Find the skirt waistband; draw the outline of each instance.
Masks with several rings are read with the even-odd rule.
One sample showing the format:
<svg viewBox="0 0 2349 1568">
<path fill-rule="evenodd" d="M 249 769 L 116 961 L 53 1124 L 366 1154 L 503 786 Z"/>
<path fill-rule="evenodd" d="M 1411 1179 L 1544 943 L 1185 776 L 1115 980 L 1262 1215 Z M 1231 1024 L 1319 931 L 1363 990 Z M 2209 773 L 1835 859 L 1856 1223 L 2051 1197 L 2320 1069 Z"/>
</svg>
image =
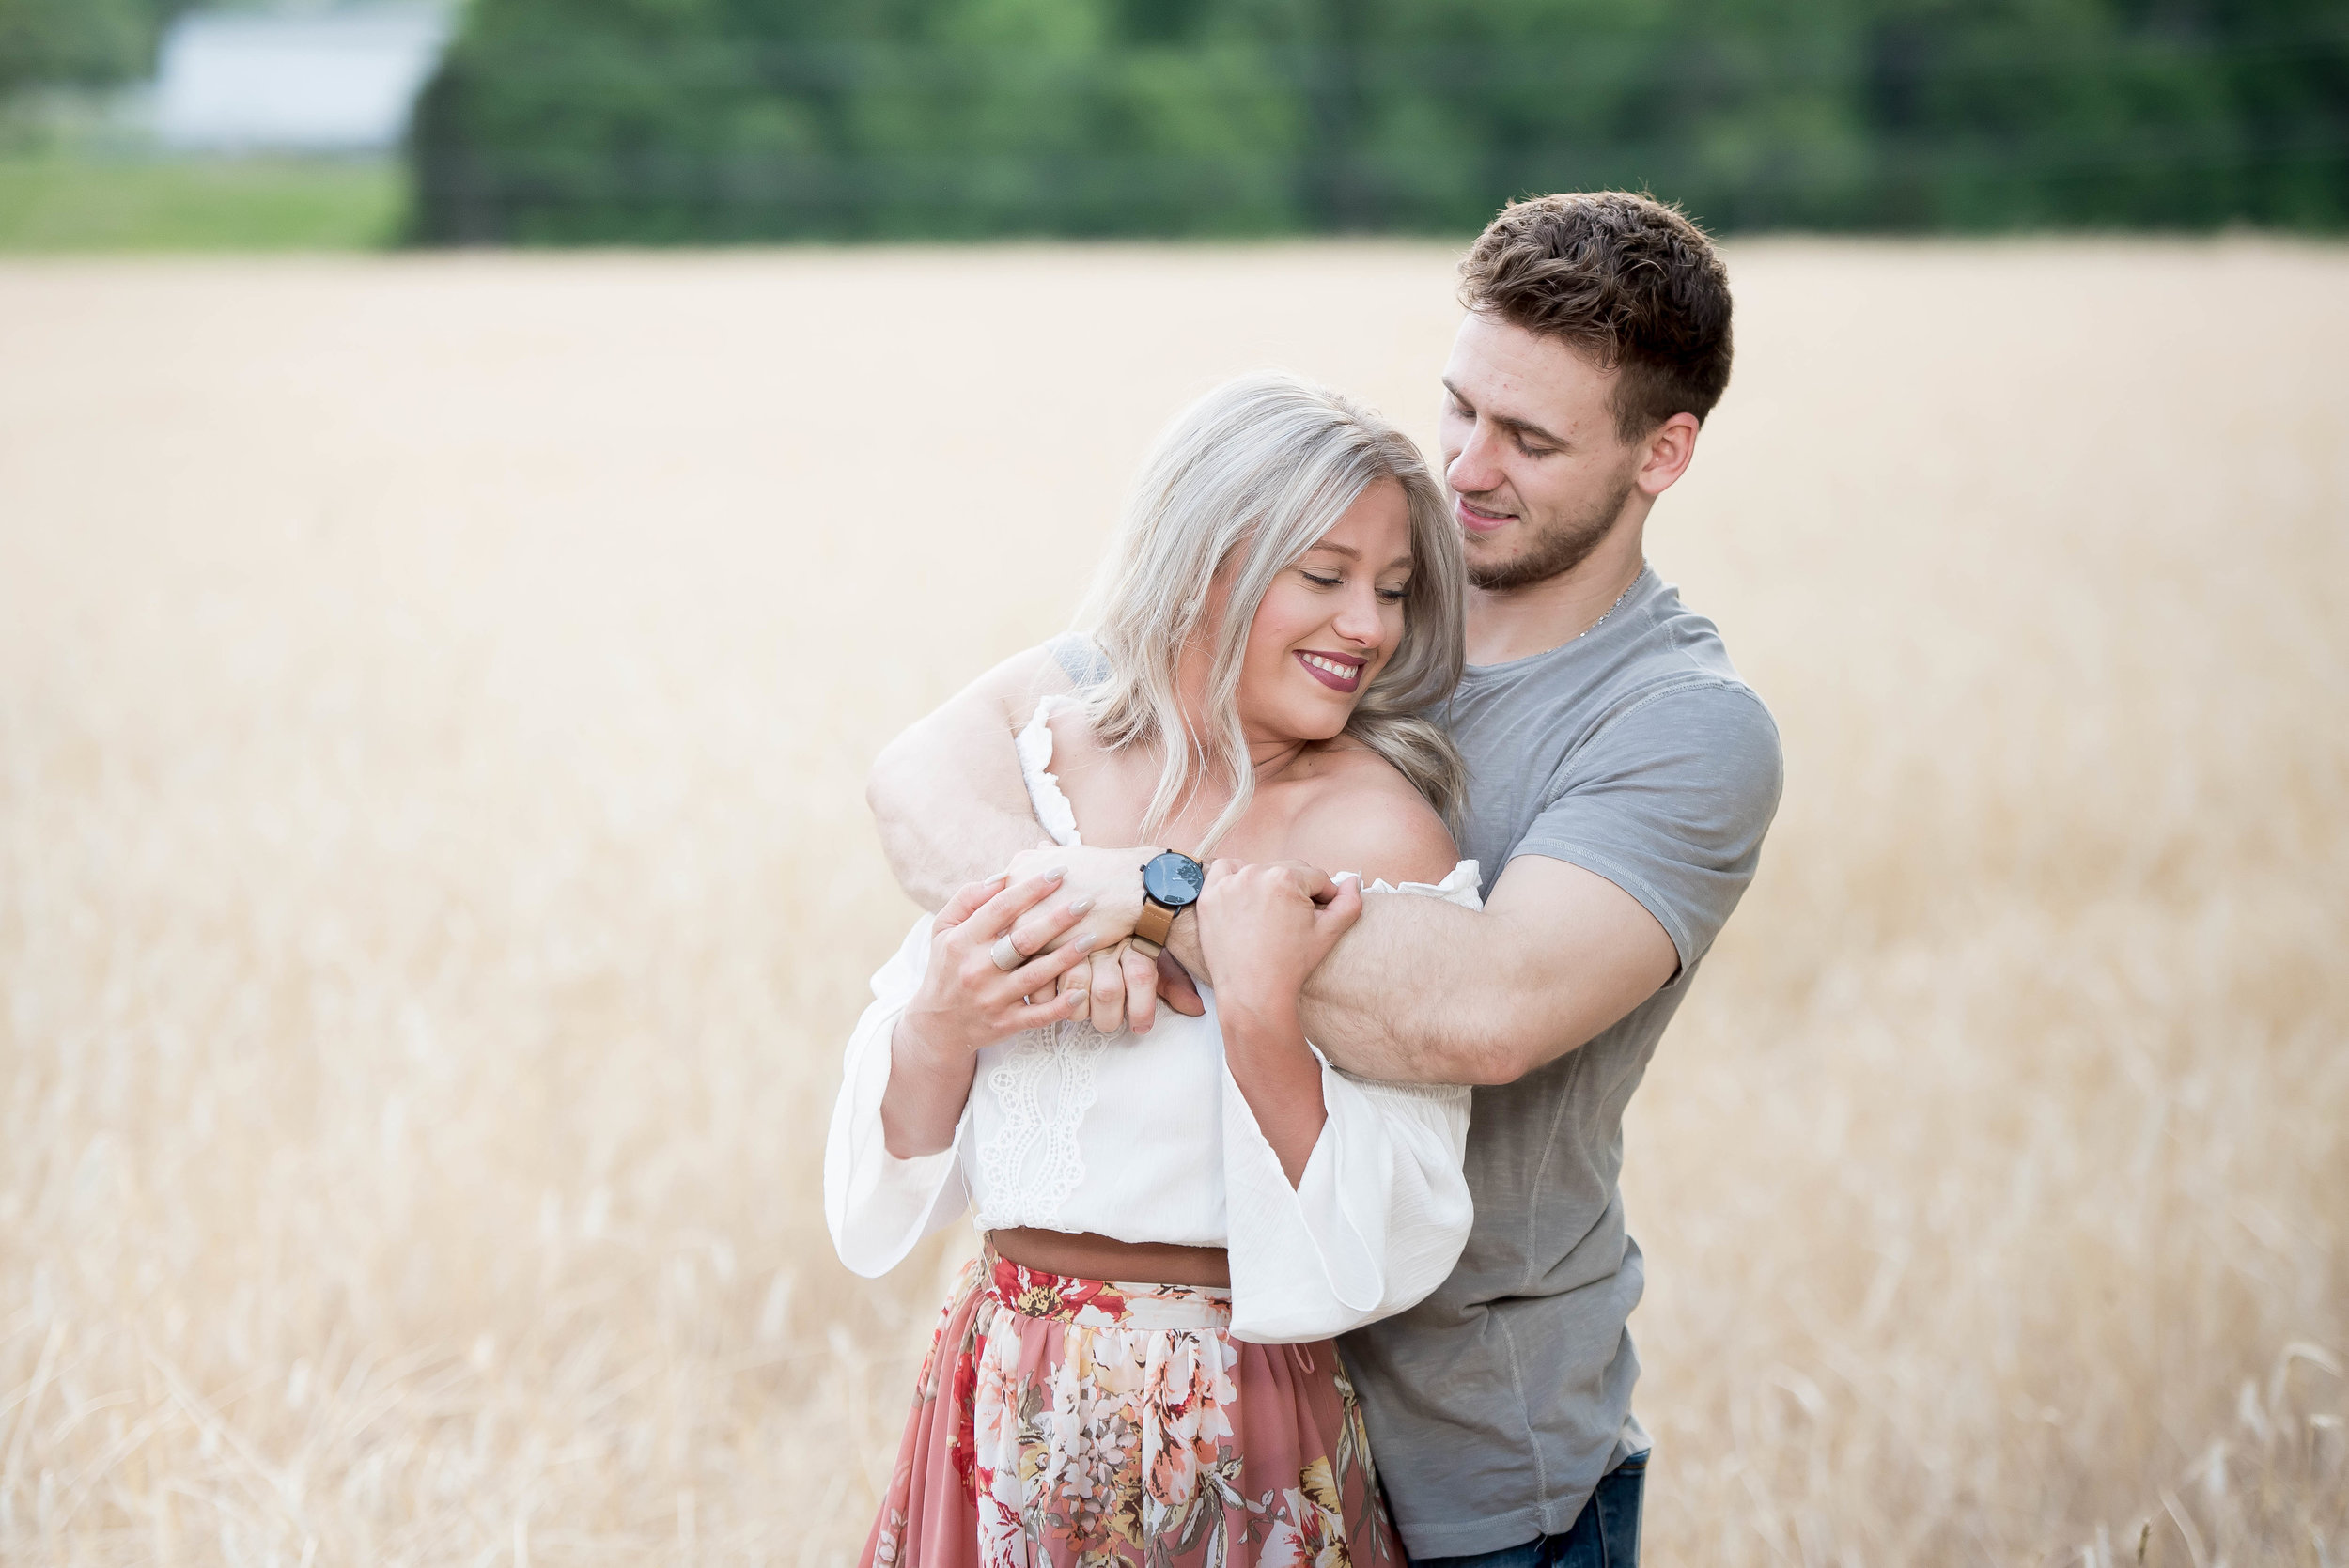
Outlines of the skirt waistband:
<svg viewBox="0 0 2349 1568">
<path fill-rule="evenodd" d="M 983 1290 L 1008 1309 L 1024 1316 L 1091 1327 L 1221 1331 L 1228 1329 L 1233 1315 L 1229 1289 L 1176 1284 L 1088 1280 L 1033 1269 L 1001 1257 L 991 1246 L 985 1246 L 979 1260 Z"/>
</svg>

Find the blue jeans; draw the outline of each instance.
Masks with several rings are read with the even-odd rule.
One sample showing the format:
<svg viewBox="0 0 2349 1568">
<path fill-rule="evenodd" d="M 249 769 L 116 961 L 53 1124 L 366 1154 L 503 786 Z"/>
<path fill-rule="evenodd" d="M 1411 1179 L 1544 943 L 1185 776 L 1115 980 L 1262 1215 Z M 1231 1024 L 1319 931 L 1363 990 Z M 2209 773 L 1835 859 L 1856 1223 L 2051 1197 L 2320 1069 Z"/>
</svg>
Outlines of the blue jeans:
<svg viewBox="0 0 2349 1568">
<path fill-rule="evenodd" d="M 1624 1463 L 1603 1479 L 1569 1530 L 1489 1553 L 1411 1560 L 1412 1568 L 1637 1568 L 1646 1454 L 1642 1454 Z"/>
</svg>

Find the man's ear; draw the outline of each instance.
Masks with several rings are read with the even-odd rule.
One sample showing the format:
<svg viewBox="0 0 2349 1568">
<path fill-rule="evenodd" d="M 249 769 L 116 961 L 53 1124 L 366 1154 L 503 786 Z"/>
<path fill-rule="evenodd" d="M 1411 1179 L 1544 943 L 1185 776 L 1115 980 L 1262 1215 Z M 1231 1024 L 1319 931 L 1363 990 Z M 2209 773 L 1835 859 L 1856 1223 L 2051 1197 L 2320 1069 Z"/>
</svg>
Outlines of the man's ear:
<svg viewBox="0 0 2349 1568">
<path fill-rule="evenodd" d="M 1646 438 L 1644 456 L 1635 480 L 1640 489 L 1652 498 L 1658 495 L 1678 480 L 1692 459 L 1700 426 L 1693 415 L 1684 412 L 1672 415 Z"/>
</svg>

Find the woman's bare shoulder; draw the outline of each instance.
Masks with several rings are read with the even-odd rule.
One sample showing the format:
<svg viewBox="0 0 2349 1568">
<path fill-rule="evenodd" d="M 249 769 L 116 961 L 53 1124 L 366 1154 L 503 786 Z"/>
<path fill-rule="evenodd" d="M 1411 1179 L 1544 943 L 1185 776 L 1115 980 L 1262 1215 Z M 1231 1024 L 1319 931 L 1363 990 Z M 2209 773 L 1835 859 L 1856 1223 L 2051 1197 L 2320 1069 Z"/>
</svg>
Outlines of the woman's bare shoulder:
<svg viewBox="0 0 2349 1568">
<path fill-rule="evenodd" d="M 1438 882 L 1452 872 L 1459 859 L 1456 844 L 1440 816 L 1401 772 L 1369 748 L 1355 746 L 1328 753 L 1310 800 L 1291 822 L 1292 856 L 1333 872 L 1355 871 L 1367 880 Z"/>
<path fill-rule="evenodd" d="M 1089 775 L 1114 770 L 1115 755 L 1100 743 L 1091 716 L 1084 704 L 1072 696 L 1051 697 L 1046 722 L 1053 740 L 1052 769 L 1056 774 Z"/>
<path fill-rule="evenodd" d="M 1139 842 L 1139 826 L 1156 782 L 1155 761 L 1139 749 L 1112 751 L 1101 743 L 1090 716 L 1081 703 L 1066 697 L 1053 701 L 1046 722 L 1053 744 L 1046 769 L 1058 784 L 1086 843 L 1120 845 Z"/>
</svg>

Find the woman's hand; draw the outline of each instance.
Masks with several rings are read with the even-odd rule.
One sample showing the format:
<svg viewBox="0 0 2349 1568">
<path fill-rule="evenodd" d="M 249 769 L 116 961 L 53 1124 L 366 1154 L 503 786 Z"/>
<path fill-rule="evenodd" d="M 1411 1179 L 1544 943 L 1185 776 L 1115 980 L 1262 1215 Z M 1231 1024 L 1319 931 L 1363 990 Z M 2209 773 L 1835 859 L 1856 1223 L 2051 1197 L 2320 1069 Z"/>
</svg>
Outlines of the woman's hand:
<svg viewBox="0 0 2349 1568">
<path fill-rule="evenodd" d="M 1215 986 L 1227 1067 L 1293 1188 L 1300 1179 L 1327 1119 L 1319 1069 L 1303 1031 L 1299 1000 L 1305 980 L 1362 913 L 1359 881 L 1335 882 L 1319 870 L 1294 862 L 1250 864 L 1221 859 L 1213 863 L 1197 908 L 1198 934 Z"/>
<path fill-rule="evenodd" d="M 1090 989 L 1090 1022 L 1102 1034 L 1115 1034 L 1122 1028 L 1140 1037 L 1152 1030 L 1161 1005 L 1177 1014 L 1197 1017 L 1204 1011 L 1195 986 L 1179 966 L 1162 955 L 1157 964 L 1132 948 L 1128 939 L 1142 906 L 1141 867 L 1161 851 L 1155 847 L 1118 848 L 1049 846 L 1015 857 L 1008 869 L 1015 879 L 1056 869 L 1064 872 L 1066 889 L 1095 900 L 1096 913 L 1090 927 L 1104 940 L 1091 953 L 1089 964 L 1073 968 L 1060 981 L 1064 992 Z M 1014 936 L 1023 952 L 1034 954 L 1049 944 L 1031 939 L 1024 925 L 1015 927 Z"/>
<path fill-rule="evenodd" d="M 879 1109 L 886 1149 L 900 1160 L 936 1153 L 950 1146 L 969 1096 L 979 1050 L 1023 1031 L 1080 1017 L 1088 1009 L 1088 993 L 1055 994 L 1061 974 L 1086 959 L 1095 939 L 1082 931 L 1057 948 L 1006 971 L 994 961 L 992 950 L 1019 919 L 1059 888 L 1061 877 L 1046 874 L 1007 887 L 1004 876 L 961 889 L 936 918 L 927 969 L 891 1038 L 892 1069 Z M 1090 909 L 1089 900 L 1078 899 L 1056 912 L 1036 916 L 1011 939 L 1018 953 L 1061 936 Z"/>
<path fill-rule="evenodd" d="M 1305 981 L 1361 914 L 1362 897 L 1358 880 L 1334 881 L 1321 870 L 1294 862 L 1247 863 L 1226 859 L 1214 862 L 1197 908 L 1198 935 L 1222 1011 L 1241 1005 L 1258 1013 L 1294 1005 Z"/>
<path fill-rule="evenodd" d="M 1057 995 L 1061 975 L 1086 959 L 1096 942 L 1087 932 L 1059 941 L 1092 908 L 1089 899 L 1076 899 L 1059 910 L 1023 922 L 1019 919 L 1056 892 L 1063 878 L 1056 871 L 1007 885 L 1007 874 L 961 889 L 939 913 L 932 933 L 929 961 L 921 985 L 908 1006 L 900 1031 L 934 1053 L 974 1056 L 981 1048 L 1025 1031 L 1082 1015 L 1084 998 Z M 993 949 L 1017 925 L 1013 951 L 1036 955 L 1007 972 L 996 963 Z"/>
</svg>

